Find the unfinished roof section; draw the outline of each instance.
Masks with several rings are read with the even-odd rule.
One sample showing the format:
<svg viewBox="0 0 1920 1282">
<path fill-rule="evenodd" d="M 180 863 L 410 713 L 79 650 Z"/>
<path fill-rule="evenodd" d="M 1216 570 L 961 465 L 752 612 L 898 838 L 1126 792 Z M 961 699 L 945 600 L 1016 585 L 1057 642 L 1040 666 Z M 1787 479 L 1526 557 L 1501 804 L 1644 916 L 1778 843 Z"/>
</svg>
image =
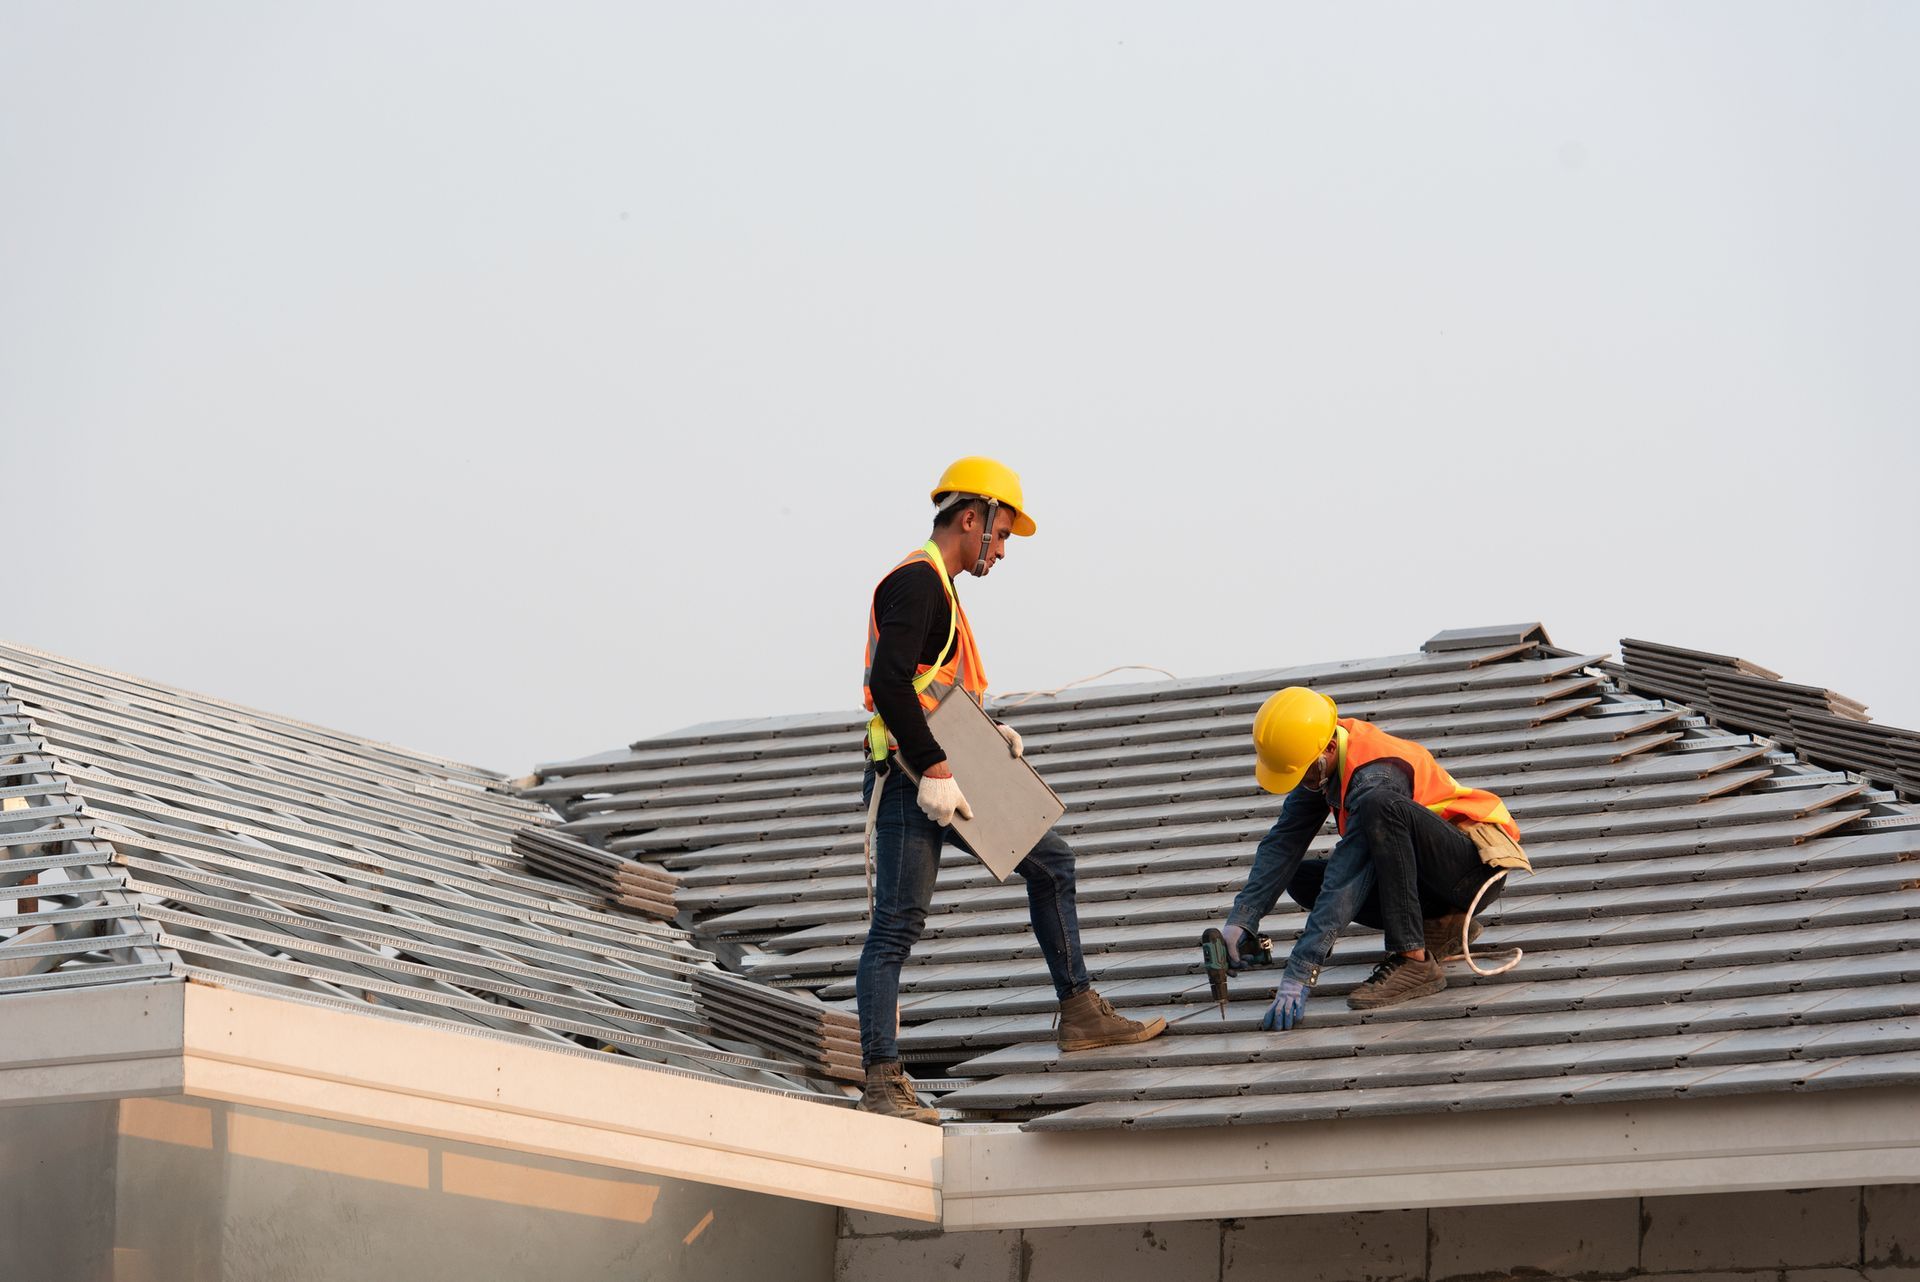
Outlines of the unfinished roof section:
<svg viewBox="0 0 1920 1282">
<path fill-rule="evenodd" d="M 1061 827 L 1080 855 L 1079 905 L 1089 966 L 1101 991 L 1129 1015 L 1165 1015 L 1170 1034 L 1148 1044 L 1062 1056 L 1052 1041 L 1053 1000 L 1017 879 L 1002 887 L 960 851 L 947 852 L 927 931 L 903 975 L 901 1049 L 951 1116 L 1055 1131 L 1192 1127 L 1920 1082 L 1920 881 L 1916 811 L 1867 777 L 1809 765 L 1770 740 L 1717 725 L 1684 703 L 1626 688 L 1603 656 L 1556 649 L 1536 624 L 1445 632 L 1415 654 L 1104 688 L 999 705 L 1070 810 Z M 1520 969 L 1486 980 L 1453 965 L 1445 994 L 1362 1016 L 1342 1000 L 1380 957 L 1380 936 L 1362 931 L 1342 940 L 1297 1032 L 1257 1032 L 1279 968 L 1237 974 L 1224 1020 L 1211 1002 L 1195 941 L 1223 916 L 1278 805 L 1252 783 L 1249 717 L 1276 686 L 1299 683 L 1322 689 L 1351 714 L 1425 743 L 1461 780 L 1502 793 L 1520 821 L 1537 872 L 1516 880 L 1489 914 L 1480 950 L 1526 949 Z M 858 719 L 846 714 L 712 724 L 542 771 L 528 797 L 559 806 L 571 835 L 673 873 L 698 937 L 759 978 L 849 1005 L 864 926 Z M 1305 917 L 1284 899 L 1265 924 L 1283 958 Z"/>
<path fill-rule="evenodd" d="M 806 1099 L 844 1103 L 847 1047 L 779 1046 L 780 1023 L 765 1012 L 819 1010 L 806 993 L 772 993 L 726 973 L 677 926 L 611 910 L 605 897 L 533 875 L 510 844 L 516 833 L 548 827 L 556 817 L 490 772 L 98 669 L 22 646 L 0 649 L 0 997 L 180 980 L 690 1076 Z M 742 986 L 765 998 L 755 1007 L 769 1034 L 749 1041 L 729 1011 L 751 1003 Z"/>
<path fill-rule="evenodd" d="M 1721 726 L 1762 734 L 1812 760 L 1862 774 L 1912 800 L 1920 797 L 1920 733 L 1872 723 L 1862 703 L 1824 688 L 1786 683 L 1776 674 L 1740 658 L 1632 639 L 1622 640 L 1623 663 L 1609 667 L 1627 689 L 1686 702 Z"/>
</svg>

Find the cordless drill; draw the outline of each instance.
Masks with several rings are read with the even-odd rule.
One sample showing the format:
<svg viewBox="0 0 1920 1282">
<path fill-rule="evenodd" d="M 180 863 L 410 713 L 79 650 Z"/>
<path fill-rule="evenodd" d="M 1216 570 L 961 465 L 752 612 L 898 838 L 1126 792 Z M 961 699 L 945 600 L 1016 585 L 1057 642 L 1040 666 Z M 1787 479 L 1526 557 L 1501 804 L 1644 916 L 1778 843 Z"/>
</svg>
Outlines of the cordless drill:
<svg viewBox="0 0 1920 1282">
<path fill-rule="evenodd" d="M 1224 1021 L 1228 996 L 1227 977 L 1233 968 L 1222 932 L 1218 928 L 1208 927 L 1199 938 L 1203 967 L 1207 974 L 1212 995 Z M 1270 964 L 1272 960 L 1272 943 L 1266 935 L 1247 937 L 1243 944 L 1239 961 L 1241 966 Z"/>
<path fill-rule="evenodd" d="M 1203 966 L 1206 972 L 1213 997 L 1219 1010 L 1221 1018 L 1225 1020 L 1228 991 L 1227 980 L 1229 961 L 1224 937 L 1218 928 L 1208 927 L 1200 937 Z"/>
</svg>

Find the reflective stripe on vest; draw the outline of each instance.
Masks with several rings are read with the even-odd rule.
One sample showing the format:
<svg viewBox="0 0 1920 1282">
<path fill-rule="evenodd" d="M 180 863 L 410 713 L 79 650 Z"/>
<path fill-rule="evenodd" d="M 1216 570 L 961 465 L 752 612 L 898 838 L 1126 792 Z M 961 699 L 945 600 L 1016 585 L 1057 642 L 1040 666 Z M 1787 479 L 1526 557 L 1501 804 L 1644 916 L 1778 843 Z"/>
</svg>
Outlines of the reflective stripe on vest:
<svg viewBox="0 0 1920 1282">
<path fill-rule="evenodd" d="M 1337 724 L 1338 768 L 1341 785 L 1341 801 L 1337 819 L 1339 832 L 1345 835 L 1348 815 L 1346 807 L 1350 778 L 1358 768 L 1384 758 L 1405 762 L 1412 770 L 1414 801 L 1448 821 L 1496 823 L 1517 841 L 1520 831 L 1503 801 L 1492 792 L 1460 786 L 1422 745 L 1392 736 L 1364 721 L 1341 717 Z"/>
<path fill-rule="evenodd" d="M 946 692 L 957 684 L 982 702 L 988 685 L 970 625 L 953 589 L 937 545 L 931 540 L 902 560 L 888 575 L 919 560 L 931 565 L 939 577 L 949 604 L 949 633 L 935 665 L 918 664 L 911 684 L 925 710 L 932 711 Z M 875 708 L 870 687 L 873 661 L 879 634 L 877 616 L 871 605 L 863 677 L 863 706 L 874 714 L 868 725 L 868 756 L 876 762 L 885 760 L 894 742 Z"/>
</svg>

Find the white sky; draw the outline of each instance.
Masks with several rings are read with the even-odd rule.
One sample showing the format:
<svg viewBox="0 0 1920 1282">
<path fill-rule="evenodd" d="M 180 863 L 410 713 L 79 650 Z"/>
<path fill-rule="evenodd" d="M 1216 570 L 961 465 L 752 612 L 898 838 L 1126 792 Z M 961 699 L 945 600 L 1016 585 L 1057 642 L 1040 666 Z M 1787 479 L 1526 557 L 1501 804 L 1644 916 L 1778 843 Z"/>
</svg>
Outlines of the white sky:
<svg viewBox="0 0 1920 1282">
<path fill-rule="evenodd" d="M 1190 675 L 1411 650 L 1440 628 L 1541 618 L 1561 644 L 1608 651 L 1629 634 L 1737 654 L 1864 700 L 1880 720 L 1920 726 L 1915 553 L 1920 372 L 1920 6 L 1893 4 L 730 4 L 10 3 L 0 9 L 0 453 L 8 539 L 0 637 L 514 772 L 706 719 L 853 706 L 870 588 L 926 532 L 926 489 L 951 456 L 987 452 L 1021 470 L 1041 532 L 965 593 L 997 689 L 1047 687 L 1124 662 Z"/>
</svg>

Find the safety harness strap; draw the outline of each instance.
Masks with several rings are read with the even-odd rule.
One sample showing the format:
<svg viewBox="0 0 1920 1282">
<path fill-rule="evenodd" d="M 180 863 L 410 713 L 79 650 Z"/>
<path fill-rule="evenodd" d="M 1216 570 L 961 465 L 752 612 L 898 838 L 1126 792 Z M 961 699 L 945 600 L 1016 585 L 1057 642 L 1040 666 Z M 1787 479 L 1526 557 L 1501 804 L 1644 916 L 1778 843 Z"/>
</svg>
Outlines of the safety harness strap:
<svg viewBox="0 0 1920 1282">
<path fill-rule="evenodd" d="M 1510 869 L 1501 867 L 1483 883 L 1463 917 L 1461 931 L 1461 946 L 1462 954 L 1472 971 L 1478 975 L 1488 977 L 1499 975 L 1515 968 L 1525 955 L 1519 946 L 1512 947 L 1510 958 L 1502 964 L 1490 968 L 1482 966 L 1474 957 L 1471 949 L 1470 936 L 1473 919 L 1486 892 L 1509 875 Z"/>
<path fill-rule="evenodd" d="M 863 854 L 866 882 L 868 919 L 871 920 L 875 902 L 874 865 L 874 839 L 877 822 L 877 815 L 889 772 L 884 766 L 878 766 L 871 790 L 864 831 Z"/>
</svg>

